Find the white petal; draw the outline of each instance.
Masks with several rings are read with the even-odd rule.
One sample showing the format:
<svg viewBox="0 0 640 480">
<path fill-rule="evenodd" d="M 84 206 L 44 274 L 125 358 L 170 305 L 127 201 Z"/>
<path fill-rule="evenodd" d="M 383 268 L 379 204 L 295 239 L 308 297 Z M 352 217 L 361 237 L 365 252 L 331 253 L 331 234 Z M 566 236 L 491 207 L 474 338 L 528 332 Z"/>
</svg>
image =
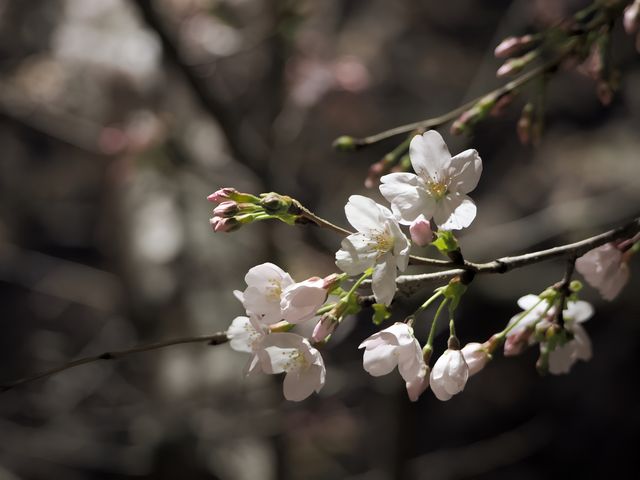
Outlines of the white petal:
<svg viewBox="0 0 640 480">
<path fill-rule="evenodd" d="M 449 394 L 444 388 L 444 384 L 443 383 L 442 378 L 438 379 L 434 379 L 433 372 L 432 370 L 429 384 L 432 391 L 438 400 L 443 401 L 447 401 L 452 398 L 453 395 Z"/>
<path fill-rule="evenodd" d="M 472 223 L 475 218 L 477 210 L 475 203 L 466 195 L 453 193 L 449 193 L 436 204 L 436 209 L 434 213 L 434 220 L 439 227 L 444 230 L 457 230 L 468 227 Z"/>
<path fill-rule="evenodd" d="M 385 344 L 381 344 L 371 349 L 366 349 L 363 355 L 363 369 L 373 376 L 380 376 L 388 374 L 397 366 L 398 358 L 396 354 L 397 346 Z"/>
<path fill-rule="evenodd" d="M 586 361 L 590 360 L 592 356 L 592 346 L 590 338 L 588 334 L 584 328 L 581 325 L 577 324 L 573 326 L 573 328 L 575 347 L 575 351 L 574 353 L 576 358 L 581 360 Z"/>
<path fill-rule="evenodd" d="M 414 402 L 418 400 L 419 396 L 429 387 L 429 368 L 424 362 L 420 371 L 417 376 L 406 382 L 406 387 L 408 395 L 410 400 Z"/>
<path fill-rule="evenodd" d="M 594 314 L 594 310 L 592 306 L 587 302 L 578 300 L 579 301 L 571 301 L 567 303 L 567 308 L 563 312 L 563 317 L 570 320 L 574 322 L 581 323 L 589 319 Z"/>
<path fill-rule="evenodd" d="M 324 283 L 323 279 L 317 278 L 313 278 L 288 286 L 282 294 L 280 305 L 283 319 L 290 323 L 301 323 L 313 317 L 325 301 L 327 296 L 327 291 L 324 287 Z"/>
<path fill-rule="evenodd" d="M 395 283 L 397 274 L 396 263 L 393 256 L 388 253 L 382 257 L 381 262 L 375 265 L 372 277 L 372 289 L 377 303 L 389 305 L 393 299 L 397 288 Z"/>
<path fill-rule="evenodd" d="M 294 282 L 290 275 L 275 264 L 267 262 L 251 268 L 245 276 L 245 282 L 250 286 L 262 287 L 270 285 L 272 281 L 276 281 L 284 288 L 285 288 Z"/>
<path fill-rule="evenodd" d="M 291 361 L 296 358 L 299 353 L 311 347 L 307 340 L 299 335 L 285 332 L 286 333 L 273 333 L 266 336 L 261 345 L 262 348 L 257 352 L 264 372 L 270 374 L 274 374 L 284 372 L 289 370 L 296 365 Z"/>
<path fill-rule="evenodd" d="M 399 349 L 399 356 L 398 365 L 399 373 L 406 382 L 410 382 L 418 376 L 425 364 L 423 359 L 422 350 L 417 340 L 414 337 L 412 344 Z"/>
<path fill-rule="evenodd" d="M 536 310 L 541 306 L 543 306 L 542 311 L 546 306 L 546 301 L 541 302 L 539 296 L 533 294 L 529 294 L 519 298 L 517 302 L 518 306 L 523 310 L 528 310 L 533 308 L 537 303 L 540 306 Z"/>
<path fill-rule="evenodd" d="M 566 374 L 569 372 L 576 359 L 573 354 L 575 346 L 574 346 L 572 340 L 566 344 L 560 347 L 558 347 L 553 351 L 549 353 L 549 372 L 555 375 Z"/>
<path fill-rule="evenodd" d="M 345 207 L 345 214 L 349 222 L 357 231 L 365 233 L 380 227 L 384 220 L 384 215 L 385 211 L 391 213 L 387 208 L 380 205 L 370 198 L 358 195 L 351 195 Z"/>
<path fill-rule="evenodd" d="M 477 185 L 482 172 L 482 162 L 480 156 L 476 150 L 469 149 L 462 152 L 452 158 L 449 164 L 448 172 L 448 176 L 450 180 L 449 186 L 449 190 L 453 192 L 458 192 L 464 194 L 471 192 Z"/>
<path fill-rule="evenodd" d="M 425 179 L 431 178 L 436 181 L 442 180 L 444 172 L 443 169 L 451 159 L 449 151 L 441 135 L 435 130 L 426 131 L 422 136 L 414 136 L 410 144 L 410 157 L 412 165 L 416 173 Z"/>
<path fill-rule="evenodd" d="M 336 260 L 336 266 L 349 275 L 356 275 L 363 272 L 374 265 L 377 253 L 374 248 L 375 244 L 370 238 L 363 234 L 353 234 L 342 240 L 341 249 L 337 251 L 335 256 Z"/>
<path fill-rule="evenodd" d="M 286 374 L 283 384 L 283 392 L 286 399 L 290 401 L 302 401 L 311 395 L 314 391 L 318 392 L 322 387 L 324 383 L 324 366 L 312 365 L 305 370 L 297 371 L 293 371 Z"/>
<path fill-rule="evenodd" d="M 397 268 L 401 271 L 404 271 L 408 266 L 411 243 L 401 229 L 396 221 L 390 222 L 389 221 L 389 226 L 394 239 L 393 255 L 394 255 Z"/>
<path fill-rule="evenodd" d="M 475 342 L 471 342 L 464 346 L 461 351 L 468 366 L 469 372 L 469 376 L 473 376 L 484 368 L 490 358 L 487 353 L 482 347 L 482 344 Z"/>
<path fill-rule="evenodd" d="M 393 213 L 400 219 L 400 223 L 405 224 L 409 224 L 422 215 L 426 218 L 432 218 L 435 207 L 435 201 L 432 196 L 428 194 L 425 188 L 424 181 L 416 175 L 411 173 L 392 173 L 381 177 L 380 191 L 387 201 L 391 203 Z"/>
<path fill-rule="evenodd" d="M 252 325 L 248 317 L 244 316 L 239 316 L 234 319 L 227 330 L 227 336 L 230 340 L 229 344 L 233 350 L 243 352 L 252 353 L 253 349 L 252 344 L 261 336 Z"/>
</svg>

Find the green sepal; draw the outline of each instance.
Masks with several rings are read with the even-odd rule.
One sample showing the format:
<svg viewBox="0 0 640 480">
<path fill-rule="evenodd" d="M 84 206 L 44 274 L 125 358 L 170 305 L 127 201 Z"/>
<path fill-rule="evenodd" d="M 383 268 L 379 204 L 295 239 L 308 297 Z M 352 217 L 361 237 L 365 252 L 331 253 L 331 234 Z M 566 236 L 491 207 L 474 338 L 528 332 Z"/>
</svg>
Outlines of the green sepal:
<svg viewBox="0 0 640 480">
<path fill-rule="evenodd" d="M 436 247 L 439 251 L 445 255 L 451 252 L 458 250 L 459 246 L 457 240 L 451 231 L 447 230 L 439 230 L 434 234 L 438 237 L 430 244 Z"/>
<path fill-rule="evenodd" d="M 386 320 L 391 317 L 391 313 L 388 309 L 386 305 L 377 303 L 372 305 L 374 312 L 372 320 L 375 325 L 379 325 Z"/>
</svg>

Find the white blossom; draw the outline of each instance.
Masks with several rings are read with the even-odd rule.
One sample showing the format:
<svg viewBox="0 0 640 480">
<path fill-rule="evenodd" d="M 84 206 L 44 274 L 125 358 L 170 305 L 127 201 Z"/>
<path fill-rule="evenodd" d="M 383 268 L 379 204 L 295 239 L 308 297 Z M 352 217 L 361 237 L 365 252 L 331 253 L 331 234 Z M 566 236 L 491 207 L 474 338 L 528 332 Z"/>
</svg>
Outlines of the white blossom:
<svg viewBox="0 0 640 480">
<path fill-rule="evenodd" d="M 254 316 L 249 317 L 243 316 L 238 316 L 232 322 L 227 331 L 227 335 L 230 345 L 233 350 L 252 354 L 252 356 L 245 368 L 245 374 L 252 373 L 257 365 L 258 360 L 257 353 L 262 347 L 262 343 L 264 339 L 270 332 L 268 327 L 262 323 Z"/>
<path fill-rule="evenodd" d="M 451 399 L 453 395 L 460 393 L 464 388 L 468 379 L 470 374 L 469 369 L 462 352 L 459 350 L 447 349 L 436 362 L 431 372 L 430 379 L 430 385 L 434 394 L 439 400 L 444 401 Z"/>
<path fill-rule="evenodd" d="M 325 366 L 319 351 L 310 345 L 308 340 L 301 336 L 293 333 L 272 333 L 263 339 L 261 346 L 257 353 L 260 365 L 264 373 L 271 374 L 286 373 L 283 385 L 283 391 L 286 399 L 292 401 L 302 401 L 314 392 L 319 392 L 325 382 Z"/>
<path fill-rule="evenodd" d="M 563 345 L 555 348 L 549 355 L 549 372 L 556 375 L 568 373 L 575 362 L 579 360 L 587 361 L 591 359 L 592 355 L 592 350 L 591 341 L 585 329 L 579 323 L 570 322 L 565 324 L 565 328 L 573 334 L 573 338 Z"/>
<path fill-rule="evenodd" d="M 397 323 L 371 336 L 361 343 L 359 347 L 365 349 L 363 356 L 363 366 L 366 371 L 373 376 L 380 376 L 388 374 L 397 366 L 400 374 L 406 382 L 414 382 L 419 376 L 425 365 L 420 344 L 414 336 L 412 328 L 404 323 Z"/>
<path fill-rule="evenodd" d="M 440 229 L 449 230 L 456 230 L 468 227 L 476 217 L 476 207 L 473 201 L 466 195 L 476 187 L 482 171 L 482 162 L 477 150 L 466 150 L 452 157 L 441 135 L 433 129 L 413 138 L 410 145 L 410 158 L 415 173 L 392 173 L 381 177 L 380 193 L 391 203 L 393 212 L 400 218 L 400 223 L 408 225 L 420 218 L 427 220 L 433 219 Z"/>
<path fill-rule="evenodd" d="M 272 324 L 282 320 L 281 303 L 281 293 L 294 282 L 290 275 L 279 267 L 271 263 L 264 263 L 251 268 L 245 276 L 247 287 L 243 292 L 237 291 L 233 292 L 242 303 L 248 315 L 255 315 L 265 324 Z"/>
<path fill-rule="evenodd" d="M 312 277 L 312 278 L 290 285 L 282 292 L 280 304 L 282 318 L 288 322 L 296 324 L 304 322 L 313 318 L 318 310 L 326 300 L 328 292 L 323 279 L 318 277 Z"/>
<path fill-rule="evenodd" d="M 607 243 L 588 252 L 576 261 L 576 270 L 581 273 L 587 282 L 599 291 L 603 298 L 607 300 L 613 300 L 620 292 L 628 281 L 630 273 L 627 263 L 623 259 L 623 254 L 613 243 Z"/>
<path fill-rule="evenodd" d="M 522 312 L 512 317 L 508 325 L 518 324 L 512 328 L 507 335 L 512 336 L 520 333 L 524 330 L 531 328 L 540 321 L 553 319 L 555 312 L 555 307 L 549 305 L 547 300 L 541 300 L 537 295 L 529 294 L 518 299 L 518 306 L 524 311 L 531 310 L 521 318 Z M 588 302 L 577 300 L 579 301 L 568 301 L 566 307 L 563 311 L 563 319 L 572 321 L 580 324 L 590 318 L 593 314 L 593 308 Z"/>
<path fill-rule="evenodd" d="M 491 357 L 484 348 L 482 344 L 477 342 L 472 342 L 465 345 L 461 350 L 463 356 L 469 370 L 469 376 L 472 376 L 482 370 L 491 359 Z"/>
<path fill-rule="evenodd" d="M 374 268 L 372 279 L 372 290 L 378 303 L 390 304 L 395 294 L 397 270 L 404 271 L 408 264 L 410 243 L 401 230 L 397 220 L 389 209 L 364 196 L 352 195 L 345 207 L 346 217 L 357 232 L 348 236 L 342 241 L 341 248 L 336 254 L 336 265 L 349 275 L 357 275 L 372 267 Z"/>
<path fill-rule="evenodd" d="M 406 387 L 409 398 L 413 402 L 417 401 L 420 396 L 429 386 L 429 378 L 430 370 L 429 366 L 423 363 L 417 375 L 412 379 L 406 382 Z"/>
</svg>

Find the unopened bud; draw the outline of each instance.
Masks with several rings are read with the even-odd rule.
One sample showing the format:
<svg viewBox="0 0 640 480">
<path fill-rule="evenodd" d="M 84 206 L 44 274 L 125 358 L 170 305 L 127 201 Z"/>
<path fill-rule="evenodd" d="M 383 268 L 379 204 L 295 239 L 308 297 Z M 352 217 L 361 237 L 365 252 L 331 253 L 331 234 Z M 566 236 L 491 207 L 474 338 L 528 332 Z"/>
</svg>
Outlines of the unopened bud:
<svg viewBox="0 0 640 480">
<path fill-rule="evenodd" d="M 241 226 L 237 219 L 233 218 L 224 218 L 216 216 L 210 218 L 210 223 L 215 233 L 216 232 L 229 232 L 233 231 L 237 229 Z"/>
<path fill-rule="evenodd" d="M 330 313 L 322 316 L 318 323 L 316 325 L 312 334 L 311 338 L 313 342 L 318 343 L 324 341 L 327 337 L 333 333 L 338 324 L 338 319 Z"/>
<path fill-rule="evenodd" d="M 269 213 L 275 213 L 282 212 L 287 210 L 291 204 L 290 199 L 276 193 L 272 192 L 265 195 L 260 201 L 260 205 Z"/>
<path fill-rule="evenodd" d="M 515 97 L 514 93 L 508 93 L 499 97 L 496 101 L 492 108 L 491 107 L 490 115 L 495 117 L 501 115 L 504 111 L 512 102 Z"/>
<path fill-rule="evenodd" d="M 230 187 L 226 187 L 218 190 L 208 196 L 207 200 L 211 202 L 218 203 L 231 199 L 233 195 L 238 193 L 236 189 Z"/>
<path fill-rule="evenodd" d="M 357 148 L 357 144 L 354 138 L 350 136 L 342 136 L 338 138 L 333 142 L 333 148 L 339 151 L 346 152 L 355 151 Z"/>
<path fill-rule="evenodd" d="M 521 37 L 512 36 L 505 39 L 496 47 L 494 53 L 495 57 L 500 58 L 505 58 L 509 57 L 514 54 L 531 45 L 535 39 L 535 37 L 531 35 L 525 35 Z"/>
<path fill-rule="evenodd" d="M 239 211 L 239 207 L 237 203 L 233 201 L 224 201 L 217 206 L 213 211 L 215 216 L 224 217 L 232 217 L 236 215 Z"/>
<path fill-rule="evenodd" d="M 430 222 L 423 217 L 419 217 L 418 219 L 413 222 L 410 226 L 410 233 L 413 243 L 421 247 L 427 245 L 433 241 L 433 233 Z"/>
<path fill-rule="evenodd" d="M 570 282 L 569 289 L 573 292 L 575 293 L 580 291 L 583 287 L 583 283 L 578 280 L 574 280 Z"/>
<path fill-rule="evenodd" d="M 448 349 L 451 350 L 460 350 L 460 343 L 457 337 L 453 335 L 451 335 L 448 340 Z"/>
</svg>

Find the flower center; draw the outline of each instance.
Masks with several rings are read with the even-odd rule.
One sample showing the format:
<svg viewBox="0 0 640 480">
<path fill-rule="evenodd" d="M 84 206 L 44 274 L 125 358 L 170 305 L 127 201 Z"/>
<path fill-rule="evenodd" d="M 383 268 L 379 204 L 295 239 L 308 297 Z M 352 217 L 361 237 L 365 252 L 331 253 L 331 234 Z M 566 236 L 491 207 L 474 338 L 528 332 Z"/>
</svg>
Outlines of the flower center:
<svg viewBox="0 0 640 480">
<path fill-rule="evenodd" d="M 448 190 L 448 185 L 443 182 L 429 180 L 427 183 L 427 187 L 432 196 L 437 200 L 441 199 L 447 194 Z"/>
<path fill-rule="evenodd" d="M 269 281 L 270 285 L 266 289 L 266 295 L 269 300 L 274 301 L 280 301 L 282 291 L 282 287 L 281 283 L 277 280 L 273 279 Z"/>
<path fill-rule="evenodd" d="M 373 235 L 373 239 L 375 242 L 374 248 L 378 253 L 378 257 L 388 252 L 393 248 L 394 244 L 394 239 L 387 227 L 385 230 L 381 232 L 377 232 Z"/>
<path fill-rule="evenodd" d="M 306 370 L 310 366 L 309 362 L 302 352 L 296 349 L 287 352 L 288 359 L 285 363 L 283 367 L 286 372 Z"/>
</svg>

